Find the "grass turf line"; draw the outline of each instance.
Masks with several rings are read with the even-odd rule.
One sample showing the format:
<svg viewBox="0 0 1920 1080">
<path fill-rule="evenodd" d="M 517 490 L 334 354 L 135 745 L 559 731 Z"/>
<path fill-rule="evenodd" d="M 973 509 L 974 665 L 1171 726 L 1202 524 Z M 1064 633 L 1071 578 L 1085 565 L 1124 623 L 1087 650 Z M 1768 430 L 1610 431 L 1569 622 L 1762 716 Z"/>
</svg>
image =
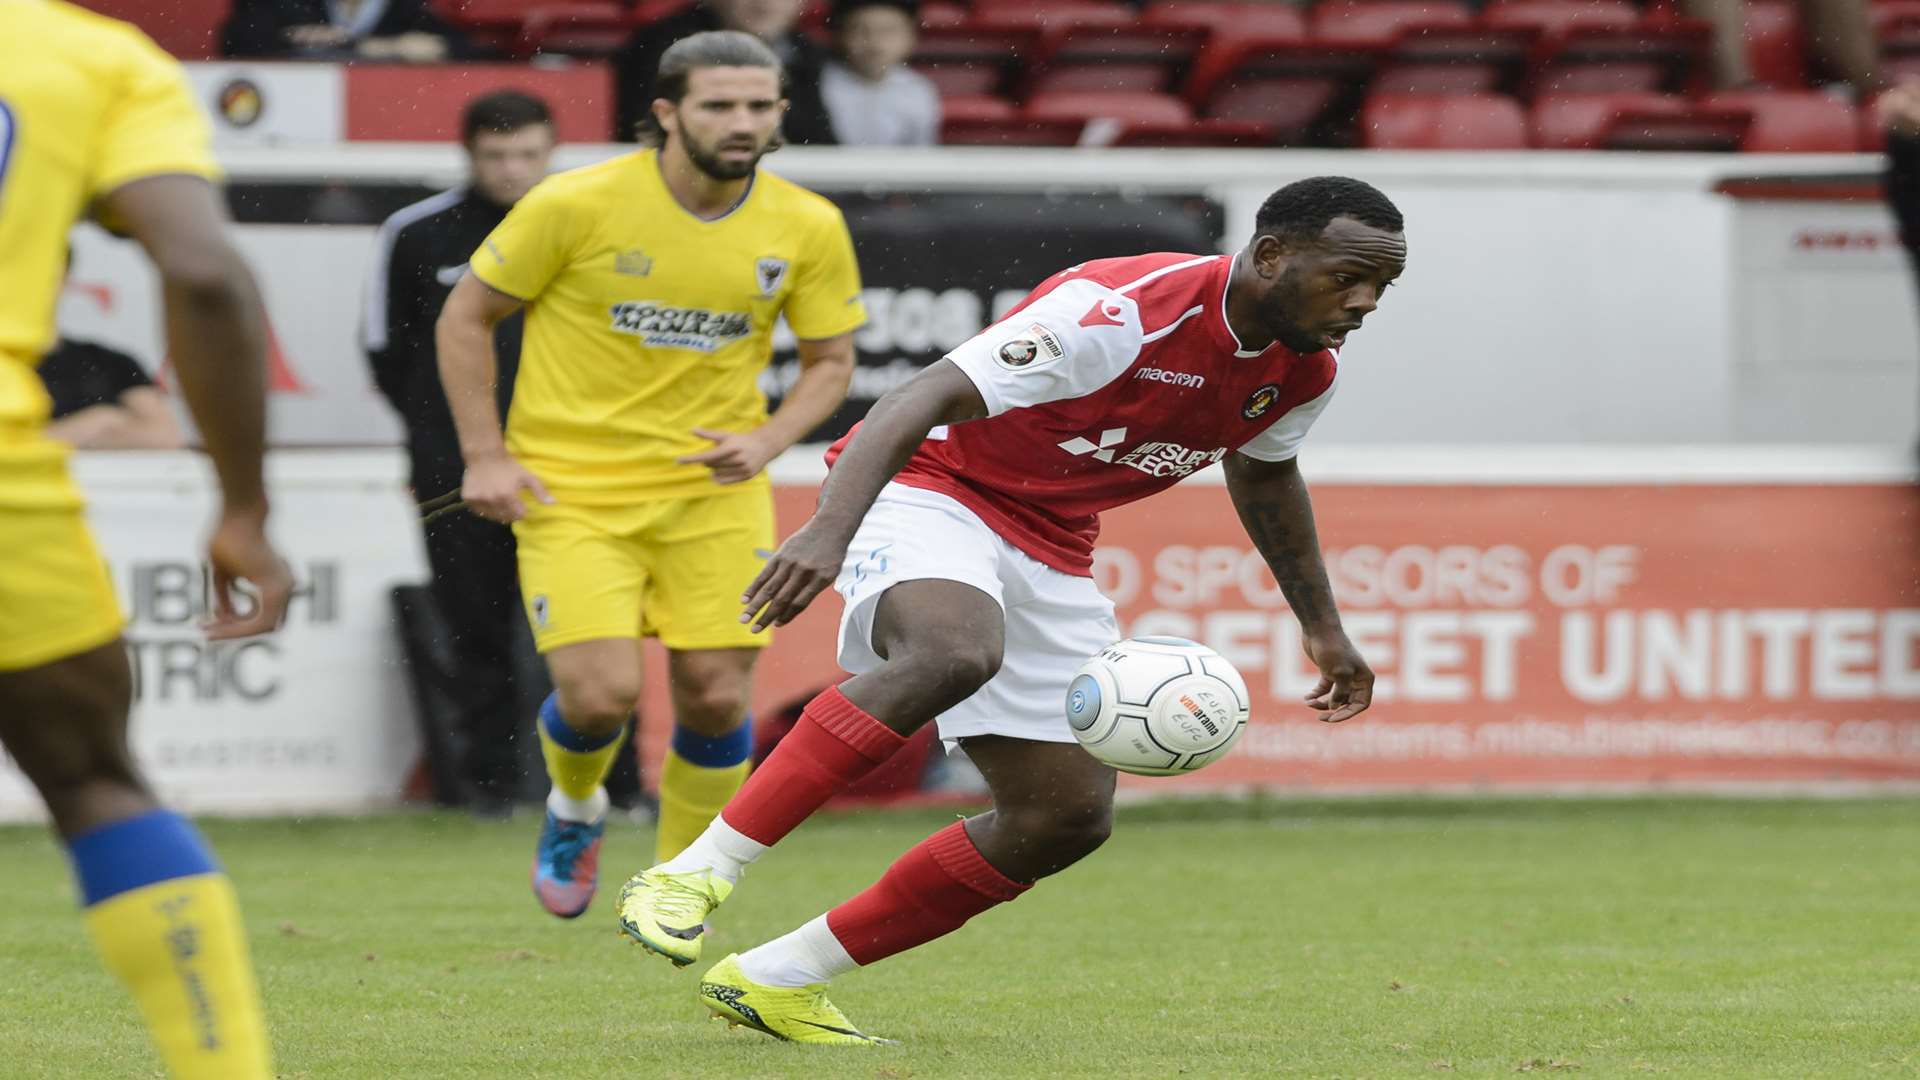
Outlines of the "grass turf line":
<svg viewBox="0 0 1920 1080">
<path fill-rule="evenodd" d="M 540 913 L 525 881 L 537 818 L 494 826 L 427 814 L 338 821 L 210 822 L 207 829 L 239 886 L 268 1003 L 281 1076 L 325 1078 L 686 1077 L 924 1078 L 1508 1076 L 1518 1072 L 1589 1076 L 1762 1077 L 1920 1077 L 1920 799 L 1849 801 L 1603 800 L 1270 801 L 1125 807 L 1114 839 L 1097 856 L 942 941 L 839 980 L 833 997 L 860 1026 L 905 1044 L 871 1051 L 795 1047 L 707 1023 L 693 988 L 706 964 L 786 930 L 854 892 L 944 819 L 941 814 L 832 816 L 807 825 L 755 868 L 727 906 L 701 966 L 680 972 L 620 940 L 610 910 L 620 880 L 648 857 L 650 836 L 616 822 L 604 847 L 602 893 L 583 919 L 565 923 Z M 83 938 L 64 862 L 40 829 L 0 828 L 0 1076 L 67 1078 L 160 1075 L 126 999 L 100 970 Z"/>
</svg>

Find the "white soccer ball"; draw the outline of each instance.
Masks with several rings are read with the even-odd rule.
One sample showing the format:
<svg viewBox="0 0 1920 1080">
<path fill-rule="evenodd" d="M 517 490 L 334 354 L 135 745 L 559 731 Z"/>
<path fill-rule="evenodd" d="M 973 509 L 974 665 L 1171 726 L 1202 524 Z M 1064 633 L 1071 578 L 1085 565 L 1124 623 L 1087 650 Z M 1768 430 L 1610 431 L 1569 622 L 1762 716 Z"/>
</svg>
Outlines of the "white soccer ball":
<svg viewBox="0 0 1920 1080">
<path fill-rule="evenodd" d="M 1109 646 L 1083 664 L 1068 688 L 1065 715 L 1077 739 L 1094 757 L 1118 770 L 1141 775 L 1162 776 L 1190 773 L 1224 756 L 1241 735 L 1249 719 L 1249 695 L 1243 678 L 1228 661 L 1208 647 L 1183 638 L 1155 636 L 1127 639 Z"/>
</svg>

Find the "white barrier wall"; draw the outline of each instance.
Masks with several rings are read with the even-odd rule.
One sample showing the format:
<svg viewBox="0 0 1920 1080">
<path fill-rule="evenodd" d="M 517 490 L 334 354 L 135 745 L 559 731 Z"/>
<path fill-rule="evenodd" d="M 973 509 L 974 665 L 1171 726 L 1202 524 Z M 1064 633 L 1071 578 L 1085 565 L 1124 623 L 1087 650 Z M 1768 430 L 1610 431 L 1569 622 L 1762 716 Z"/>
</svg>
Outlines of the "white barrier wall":
<svg viewBox="0 0 1920 1080">
<path fill-rule="evenodd" d="M 131 742 L 163 799 L 190 810 L 220 813 L 347 811 L 395 803 L 419 752 L 390 615 L 391 586 L 425 579 L 425 563 L 414 509 L 404 490 L 404 465 L 394 450 L 276 455 L 268 472 L 275 510 L 272 532 L 294 568 L 299 587 L 283 631 L 269 637 L 209 645 L 197 628 L 208 611 L 200 563 L 213 502 L 210 469 L 197 453 L 79 454 L 75 470 L 125 612 L 137 688 Z M 24 778 L 6 762 L 0 765 L 0 821 L 38 816 L 39 806 Z"/>
<path fill-rule="evenodd" d="M 1181 784 L 1209 789 L 1581 788 L 1920 781 L 1920 549 L 1910 541 L 1920 502 L 1905 452 L 1795 446 L 1722 448 L 1310 448 L 1305 456 L 1336 591 L 1351 632 L 1381 676 L 1379 705 L 1359 721 L 1335 727 L 1313 723 L 1298 703 L 1304 673 L 1294 623 L 1226 506 L 1219 469 L 1208 469 L 1174 491 L 1108 515 L 1095 570 L 1130 630 L 1197 636 L 1240 665 L 1254 694 L 1255 729 L 1231 758 Z M 425 578 L 415 513 L 402 491 L 398 451 L 286 451 L 270 462 L 276 534 L 303 589 L 280 635 L 210 648 L 201 643 L 198 549 L 211 505 L 208 470 L 195 454 L 81 455 L 76 468 L 125 607 L 140 689 L 132 730 L 136 755 L 169 802 L 221 814 L 349 812 L 397 803 L 419 749 L 390 613 L 390 588 Z M 839 598 L 826 595 L 779 635 L 757 673 L 755 707 L 764 713 L 831 680 Z M 806 520 L 823 470 L 816 447 L 783 456 L 772 469 L 783 532 Z M 23 778 L 0 761 L 0 820 L 37 818 L 41 810 Z M 662 664 L 653 664 L 643 746 L 655 761 L 668 726 Z"/>
<path fill-rule="evenodd" d="M 1315 432 L 1326 443 L 1377 444 L 1817 442 L 1911 444 L 1920 394 L 1920 321 L 1889 213 L 1876 203 L 1746 202 L 1712 192 L 1728 175 L 1876 171 L 1876 157 L 1547 154 L 1233 153 L 953 150 L 916 152 L 782 151 L 769 164 L 799 181 L 837 192 L 1041 191 L 1055 194 L 1205 192 L 1225 206 L 1228 246 L 1246 235 L 1264 195 L 1293 178 L 1336 171 L 1377 182 L 1407 213 L 1411 258 L 1406 276 L 1345 352 L 1342 396 Z M 370 388 L 355 337 L 371 228 L 243 226 L 241 242 L 261 275 L 286 365 L 275 405 L 275 437 L 291 444 L 385 444 L 397 437 L 394 423 Z M 79 240 L 77 282 L 63 309 L 63 324 L 77 336 L 107 339 L 152 360 L 161 353 L 150 276 L 128 247 L 91 230 Z M 452 147 L 351 146 L 319 150 L 231 150 L 226 161 L 236 179 L 456 181 L 460 162 Z M 600 159 L 619 147 L 563 147 L 562 166 Z M 1881 242 L 1819 246 L 1806 237 L 1837 233 Z"/>
</svg>

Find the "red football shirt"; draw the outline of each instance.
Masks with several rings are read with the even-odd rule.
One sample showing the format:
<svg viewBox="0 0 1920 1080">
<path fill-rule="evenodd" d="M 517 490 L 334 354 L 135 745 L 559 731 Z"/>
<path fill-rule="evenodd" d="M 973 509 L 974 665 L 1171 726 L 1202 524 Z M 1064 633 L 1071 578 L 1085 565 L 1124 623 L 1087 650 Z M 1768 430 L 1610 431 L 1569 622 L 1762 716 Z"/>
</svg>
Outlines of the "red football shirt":
<svg viewBox="0 0 1920 1080">
<path fill-rule="evenodd" d="M 1147 497 L 1236 450 L 1259 460 L 1292 459 L 1311 424 L 1333 396 L 1338 360 L 1331 350 L 1299 355 L 1276 343 L 1257 351 L 1242 349 L 1224 317 L 1225 294 L 1234 257 L 1159 253 L 1084 263 L 1048 278 L 999 322 L 953 350 L 947 357 L 974 381 L 989 411 L 983 419 L 933 430 L 895 480 L 945 494 L 961 502 L 1017 548 L 1061 572 L 1088 577 L 1101 511 Z M 852 437 L 851 433 L 828 449 L 830 465 Z"/>
</svg>

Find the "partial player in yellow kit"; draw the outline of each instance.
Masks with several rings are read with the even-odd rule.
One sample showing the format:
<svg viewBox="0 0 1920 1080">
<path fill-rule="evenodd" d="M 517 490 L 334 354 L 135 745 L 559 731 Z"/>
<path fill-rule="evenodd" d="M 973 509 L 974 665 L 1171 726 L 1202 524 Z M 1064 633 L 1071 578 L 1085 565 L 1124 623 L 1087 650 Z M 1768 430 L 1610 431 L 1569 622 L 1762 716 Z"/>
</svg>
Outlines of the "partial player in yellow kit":
<svg viewBox="0 0 1920 1080">
<path fill-rule="evenodd" d="M 641 689 L 641 638 L 655 635 L 668 648 L 676 731 L 661 776 L 657 857 L 666 860 L 698 836 L 745 778 L 752 741 L 746 715 L 752 666 L 766 640 L 739 623 L 738 600 L 776 537 L 765 464 L 831 415 L 844 398 L 853 366 L 852 332 L 866 320 L 851 239 L 834 204 L 756 166 L 776 142 L 783 101 L 780 61 L 749 34 L 714 31 L 685 38 L 662 55 L 649 149 L 551 177 L 522 200 L 481 247 L 445 305 L 438 328 L 439 361 L 467 467 L 461 497 L 475 513 L 514 524 L 529 619 L 557 686 L 537 721 L 553 787 L 532 873 L 534 892 L 548 912 L 575 918 L 593 898 L 607 798 L 601 786 Z M 527 311 L 521 360 L 503 442 L 493 401 L 492 325 L 523 305 Z M 771 418 L 757 382 L 770 357 L 772 329 L 782 314 L 799 340 L 801 375 Z"/>
<path fill-rule="evenodd" d="M 276 628 L 293 586 L 286 565 L 265 539 L 266 499 L 262 482 L 265 343 L 257 289 L 226 237 L 207 125 L 195 106 L 181 68 L 136 29 L 54 0 L 0 0 L 0 380 L 0 742 L 42 796 L 75 870 L 91 936 L 108 967 L 132 991 L 167 1070 L 185 1079 L 270 1077 L 267 1039 L 233 888 L 190 823 L 158 806 L 132 761 L 125 737 L 132 682 L 117 607 L 103 561 L 85 525 L 81 497 L 68 475 L 66 450 L 44 435 L 49 403 L 33 367 L 55 335 L 54 312 L 73 224 L 89 215 L 137 240 L 152 259 L 164 291 L 171 354 L 219 478 L 223 502 L 209 545 L 217 608 L 207 633 L 218 640 Z M 258 599 L 244 614 L 235 607 L 233 585 L 249 581 Z"/>
</svg>

